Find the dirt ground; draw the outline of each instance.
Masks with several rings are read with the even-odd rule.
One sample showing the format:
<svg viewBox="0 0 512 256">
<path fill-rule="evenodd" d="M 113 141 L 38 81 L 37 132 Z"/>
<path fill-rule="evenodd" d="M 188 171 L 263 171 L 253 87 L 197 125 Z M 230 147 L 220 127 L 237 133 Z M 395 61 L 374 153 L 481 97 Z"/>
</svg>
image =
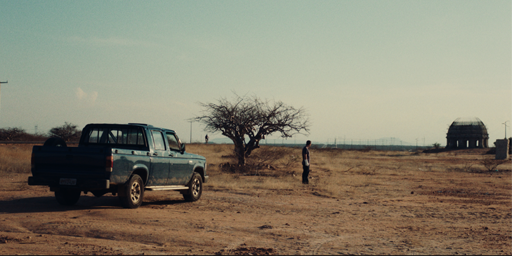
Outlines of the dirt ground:
<svg viewBox="0 0 512 256">
<path fill-rule="evenodd" d="M 342 197 L 331 197 L 323 194 L 315 179 L 329 171 L 312 166 L 313 179 L 309 185 L 300 185 L 293 189 L 220 189 L 206 185 L 201 200 L 191 203 L 184 202 L 178 192 L 147 192 L 142 206 L 137 209 L 122 209 L 117 197 L 110 195 L 97 198 L 90 194 L 82 196 L 75 207 L 63 207 L 57 203 L 52 192 L 46 187 L 26 185 L 28 173 L 1 177 L 0 200 L 0 254 L 12 255 L 17 254 L 106 254 L 110 255 L 137 254 L 153 255 L 162 254 L 268 255 L 283 254 L 512 254 L 512 193 L 510 165 L 503 170 L 480 173 L 425 171 L 421 170 L 373 174 L 371 182 Z M 256 179 L 248 176 L 240 179 Z M 392 156 L 387 161 L 395 161 Z"/>
</svg>

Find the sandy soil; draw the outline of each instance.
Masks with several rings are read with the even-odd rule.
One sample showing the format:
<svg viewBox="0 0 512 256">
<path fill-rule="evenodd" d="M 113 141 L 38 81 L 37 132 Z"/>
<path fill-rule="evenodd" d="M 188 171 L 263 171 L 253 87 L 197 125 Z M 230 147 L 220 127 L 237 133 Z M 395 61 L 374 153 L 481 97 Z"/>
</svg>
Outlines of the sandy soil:
<svg viewBox="0 0 512 256">
<path fill-rule="evenodd" d="M 195 203 L 185 203 L 178 192 L 147 192 L 142 206 L 137 209 L 122 209 L 116 196 L 108 195 L 98 198 L 90 194 L 82 196 L 76 206 L 61 207 L 47 187 L 26 186 L 27 174 L 1 177 L 0 200 L 0 254 L 209 254 L 226 255 L 257 254 L 262 255 L 287 254 L 512 254 L 512 178 L 510 170 L 484 173 L 410 171 L 372 175 L 373 182 L 360 188 L 361 193 L 349 193 L 343 198 L 332 198 L 319 192 L 319 185 L 315 184 L 315 176 L 321 176 L 327 171 L 313 167 L 313 180 L 310 184 L 291 189 L 224 190 L 206 186 L 202 198 Z"/>
</svg>

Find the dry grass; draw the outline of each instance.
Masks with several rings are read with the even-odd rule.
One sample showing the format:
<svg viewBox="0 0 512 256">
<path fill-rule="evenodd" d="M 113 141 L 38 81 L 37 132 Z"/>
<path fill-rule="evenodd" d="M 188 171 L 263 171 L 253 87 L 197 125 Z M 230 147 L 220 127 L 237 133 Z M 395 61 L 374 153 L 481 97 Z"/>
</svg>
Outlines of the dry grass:
<svg viewBox="0 0 512 256">
<path fill-rule="evenodd" d="M 232 145 L 187 144 L 187 151 L 206 156 L 210 181 L 205 184 L 205 193 L 200 201 L 195 203 L 183 203 L 180 194 L 163 191 L 148 193 L 144 205 L 137 210 L 137 214 L 110 206 L 115 200 L 110 196 L 99 199 L 90 195 L 81 199 L 80 206 L 67 210 L 57 208 L 57 203 L 47 198 L 52 195 L 46 187 L 25 189 L 31 147 L 0 145 L 1 165 L 18 158 L 26 168 L 20 168 L 19 173 L 3 170 L 0 206 L 6 213 L 0 227 L 4 232 L 0 235 L 10 239 L 4 254 L 56 253 L 61 254 L 140 254 L 144 252 L 155 254 L 235 254 L 249 251 L 233 251 L 232 248 L 270 248 L 277 254 L 453 254 L 511 254 L 512 167 L 510 159 L 494 169 L 494 155 L 486 154 L 486 150 L 462 150 L 433 153 L 386 151 L 360 151 L 329 149 L 311 149 L 312 171 L 309 185 L 301 184 L 300 148 L 263 147 L 257 150 L 250 162 L 254 168 L 244 172 L 233 172 L 228 168 L 221 168 L 227 163 L 235 164 Z M 81 247 L 85 236 L 91 242 Z M 113 247 L 129 249 L 123 250 L 109 250 Z"/>
<path fill-rule="evenodd" d="M 7 176 L 11 178 L 12 182 L 4 184 L 0 189 L 0 191 L 11 191 L 24 190 L 29 187 L 27 183 L 26 178 L 30 173 L 30 161 L 31 155 L 32 145 L 19 144 L 13 145 L 2 144 L 0 147 L 0 175 Z"/>
<path fill-rule="evenodd" d="M 478 173 L 494 171 L 489 169 L 489 163 L 495 162 L 494 155 L 487 155 L 485 149 L 469 151 L 450 151 L 439 153 L 427 153 L 400 151 L 364 151 L 333 149 L 311 149 L 312 162 L 311 171 L 311 183 L 309 187 L 313 189 L 323 196 L 339 198 L 363 192 L 372 193 L 381 190 L 383 194 L 389 192 L 389 186 L 400 177 L 404 177 L 414 173 L 442 173 L 457 172 Z M 188 152 L 200 154 L 207 158 L 210 182 L 205 185 L 212 189 L 225 189 L 229 190 L 244 189 L 290 190 L 302 187 L 301 180 L 302 167 L 301 162 L 301 148 L 265 147 L 256 150 L 247 163 L 253 166 L 244 172 L 234 172 L 224 167 L 227 163 L 235 165 L 236 161 L 233 155 L 233 145 L 216 145 L 192 144 L 187 147 Z M 510 172 L 511 166 L 511 160 L 498 162 L 501 171 Z"/>
<path fill-rule="evenodd" d="M 0 173 L 4 174 L 25 173 L 30 173 L 30 159 L 31 155 L 32 145 L 25 145 L 21 144 L 13 145 L 7 145 L 3 144 L 5 145 L 0 145 Z"/>
<path fill-rule="evenodd" d="M 311 149 L 312 162 L 311 171 L 311 184 L 307 187 L 313 189 L 323 196 L 339 198 L 362 192 L 374 192 L 380 189 L 385 192 L 385 184 L 392 184 L 394 179 L 419 172 L 438 173 L 461 172 L 476 173 L 501 171 L 511 171 L 511 160 L 501 161 L 494 160 L 494 155 L 485 154 L 486 150 L 460 151 L 450 151 L 439 153 L 424 153 L 400 151 L 364 151 L 333 149 Z M 235 171 L 231 168 L 224 167 L 229 163 L 232 167 L 237 161 L 233 153 L 233 145 L 199 144 L 187 144 L 187 151 L 193 153 L 206 156 L 210 181 L 204 185 L 209 189 L 230 190 L 277 190 L 286 191 L 304 187 L 301 183 L 302 168 L 301 163 L 301 148 L 295 148 L 264 146 L 254 151 L 253 155 L 247 161 L 248 167 L 241 171 Z M 17 175 L 29 176 L 30 172 L 30 157 L 32 145 L 0 145 L 0 174 L 12 176 Z M 20 183 L 17 189 L 24 188 Z"/>
</svg>

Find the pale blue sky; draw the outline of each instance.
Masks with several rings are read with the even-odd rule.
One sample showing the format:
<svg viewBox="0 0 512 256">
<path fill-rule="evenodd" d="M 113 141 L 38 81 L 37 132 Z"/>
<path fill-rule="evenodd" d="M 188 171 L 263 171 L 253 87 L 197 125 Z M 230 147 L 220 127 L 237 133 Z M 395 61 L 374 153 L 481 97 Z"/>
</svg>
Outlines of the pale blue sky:
<svg viewBox="0 0 512 256">
<path fill-rule="evenodd" d="M 395 137 L 410 143 L 440 143 L 445 146 L 447 127 L 458 117 L 478 117 L 487 125 L 491 142 L 504 137 L 505 127 L 502 123 L 512 119 L 511 60 L 511 1 L 217 1 L 1 1 L 0 6 L 0 81 L 10 81 L 1 87 L 0 128 L 20 127 L 32 133 L 38 125 L 38 132 L 47 132 L 50 128 L 70 122 L 82 127 L 90 122 L 143 122 L 176 130 L 184 141 L 189 142 L 190 125 L 187 119 L 200 114 L 199 102 L 214 102 L 223 97 L 233 98 L 233 91 L 240 95 L 255 95 L 263 99 L 280 100 L 292 106 L 306 108 L 312 123 L 310 135 L 293 137 L 290 141 L 301 142 L 307 138 L 319 143 L 347 140 L 373 140 L 385 137 Z M 201 141 L 205 133 L 199 123 L 193 123 L 193 140 Z M 223 137 L 219 134 L 210 134 L 211 139 Z"/>
</svg>

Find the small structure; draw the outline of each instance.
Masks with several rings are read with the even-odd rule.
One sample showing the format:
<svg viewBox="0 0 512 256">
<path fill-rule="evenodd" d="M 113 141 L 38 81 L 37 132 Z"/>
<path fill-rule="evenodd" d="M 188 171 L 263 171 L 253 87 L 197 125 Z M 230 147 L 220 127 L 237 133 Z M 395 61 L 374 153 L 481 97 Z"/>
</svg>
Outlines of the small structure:
<svg viewBox="0 0 512 256">
<path fill-rule="evenodd" d="M 496 152 L 495 159 L 500 160 L 508 159 L 509 155 L 509 147 L 510 147 L 508 139 L 499 139 L 494 143 L 496 147 Z"/>
<path fill-rule="evenodd" d="M 473 118 L 457 118 L 450 126 L 448 130 L 447 137 L 447 143 L 446 148 L 453 149 L 476 148 L 488 148 L 488 142 L 489 136 L 486 127 L 482 121 L 475 117 Z"/>
</svg>

